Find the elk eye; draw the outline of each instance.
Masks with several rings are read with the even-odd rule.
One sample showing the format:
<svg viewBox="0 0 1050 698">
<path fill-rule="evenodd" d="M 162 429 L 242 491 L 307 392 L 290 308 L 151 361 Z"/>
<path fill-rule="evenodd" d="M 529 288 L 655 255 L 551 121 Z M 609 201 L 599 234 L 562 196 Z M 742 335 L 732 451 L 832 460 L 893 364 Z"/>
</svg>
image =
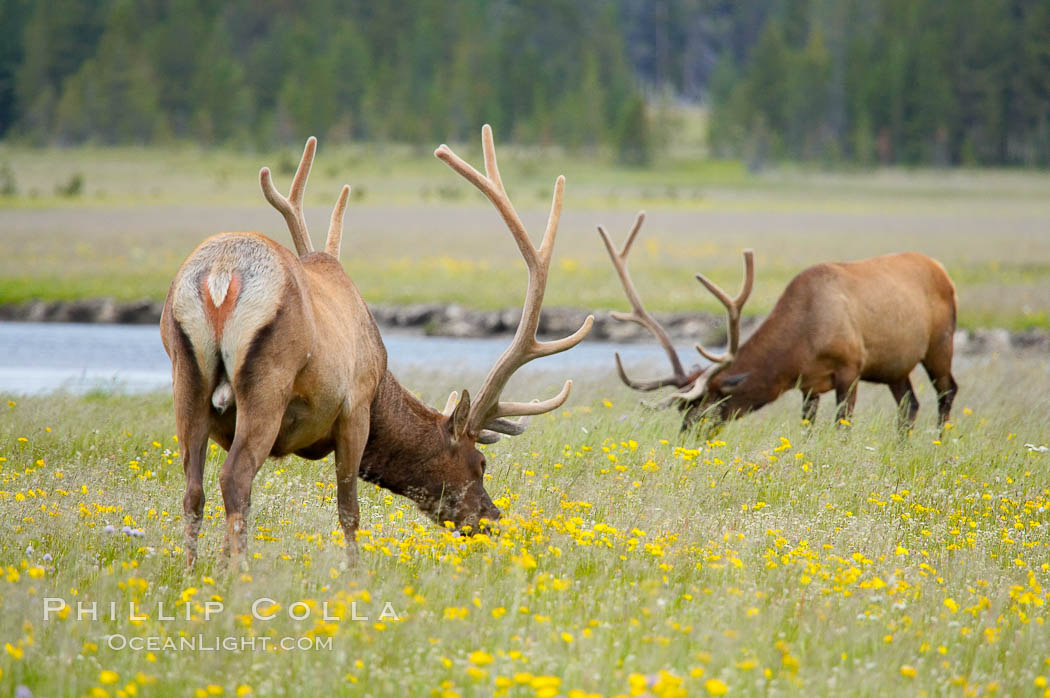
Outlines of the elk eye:
<svg viewBox="0 0 1050 698">
<path fill-rule="evenodd" d="M 743 372 L 745 373 L 731 375 L 727 376 L 721 383 L 720 388 L 721 392 L 728 393 L 732 392 L 736 388 L 740 386 L 749 376 L 749 372 Z"/>
</svg>

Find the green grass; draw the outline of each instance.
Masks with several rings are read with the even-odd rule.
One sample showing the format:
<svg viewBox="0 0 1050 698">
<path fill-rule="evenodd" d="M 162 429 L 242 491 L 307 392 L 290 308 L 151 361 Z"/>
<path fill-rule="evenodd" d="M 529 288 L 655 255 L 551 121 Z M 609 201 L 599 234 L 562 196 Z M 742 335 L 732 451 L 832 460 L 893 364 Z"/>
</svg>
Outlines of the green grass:
<svg viewBox="0 0 1050 698">
<path fill-rule="evenodd" d="M 639 208 L 650 214 L 631 262 L 632 273 L 649 307 L 659 311 L 718 310 L 717 303 L 694 282 L 698 270 L 731 287 L 739 282 L 741 248 L 753 247 L 757 256 L 757 288 L 746 312 L 766 313 L 792 276 L 816 262 L 853 259 L 902 250 L 920 250 L 942 261 L 957 284 L 962 327 L 1050 327 L 1050 175 L 1028 171 L 912 171 L 838 172 L 785 168 L 751 177 L 738 163 L 667 157 L 645 171 L 614 166 L 601 153 L 569 155 L 556 150 L 501 149 L 503 178 L 529 229 L 537 236 L 544 223 L 555 174 L 567 174 L 565 205 L 547 303 L 600 310 L 625 307 L 625 300 L 594 229 L 602 223 L 621 241 Z M 19 193 L 0 202 L 0 302 L 109 296 L 121 299 L 162 298 L 179 263 L 207 236 L 223 230 L 258 230 L 288 244 L 282 221 L 259 194 L 257 173 L 262 164 L 274 165 L 279 186 L 286 187 L 298 152 L 255 154 L 193 149 L 114 149 L 30 150 L 0 146 L 0 161 L 11 163 Z M 425 150 L 367 145 L 326 149 L 322 144 L 306 196 L 317 247 L 339 185 L 350 181 L 356 192 L 346 219 L 342 261 L 370 303 L 455 302 L 488 309 L 517 305 L 525 271 L 507 232 L 488 202 Z M 53 193 L 76 172 L 84 175 L 84 195 L 70 199 Z M 474 163 L 480 160 L 475 144 L 456 148 Z"/>
<path fill-rule="evenodd" d="M 895 438 L 890 391 L 864 383 L 852 428 L 835 430 L 826 403 L 814 428 L 799 426 L 797 394 L 730 425 L 709 443 L 678 435 L 678 415 L 637 408 L 637 396 L 607 381 L 582 381 L 566 411 L 536 419 L 527 433 L 490 447 L 488 489 L 506 515 L 501 535 L 458 539 L 429 524 L 408 501 L 370 486 L 362 487 L 362 558 L 358 570 L 344 570 L 331 462 L 269 461 L 255 480 L 250 569 L 224 572 L 217 552 L 224 524 L 216 476 L 222 453 L 213 451 L 207 467 L 207 505 L 199 566 L 187 572 L 181 559 L 181 476 L 168 396 L 58 395 L 0 402 L 0 632 L 0 693 L 25 684 L 37 695 L 115 694 L 133 682 L 139 695 L 233 694 L 246 685 L 257 694 L 490 695 L 704 695 L 724 684 L 732 695 L 1036 695 L 1038 678 L 1050 675 L 1046 622 L 1050 585 L 1046 530 L 1050 523 L 1050 455 L 1025 446 L 1048 443 L 1045 419 L 1050 368 L 1045 358 L 992 357 L 957 363 L 960 392 L 951 429 L 941 439 L 933 428 L 934 398 L 926 377 L 917 377 L 920 423 L 904 444 Z M 114 651 L 104 638 L 111 634 L 148 637 L 215 636 L 331 639 L 331 647 L 301 651 Z M 43 597 L 121 604 L 116 620 L 43 619 Z M 460 378 L 432 375 L 406 379 L 434 404 Z M 275 620 L 245 623 L 253 600 L 266 596 L 282 605 Z M 311 618 L 295 622 L 286 613 L 299 599 L 313 605 Z M 123 609 L 131 601 L 151 617 L 135 625 Z M 219 598 L 226 608 L 206 622 L 204 603 Z M 160 603 L 178 610 L 175 621 L 159 620 Z M 387 601 L 401 620 L 377 620 Z M 124 524 L 143 530 L 142 539 L 120 534 Z M 319 619 L 325 601 L 338 622 Z M 352 601 L 368 622 L 348 618 Z"/>
</svg>

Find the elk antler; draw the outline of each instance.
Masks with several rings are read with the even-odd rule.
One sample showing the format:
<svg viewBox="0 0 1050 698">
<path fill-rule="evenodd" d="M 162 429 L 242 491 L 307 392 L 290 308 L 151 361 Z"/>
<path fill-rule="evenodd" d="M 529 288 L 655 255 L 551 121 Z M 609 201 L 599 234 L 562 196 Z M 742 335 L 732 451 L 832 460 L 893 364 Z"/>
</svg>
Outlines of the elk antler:
<svg viewBox="0 0 1050 698">
<path fill-rule="evenodd" d="M 477 439 L 478 442 L 488 444 L 495 443 L 504 435 L 518 435 L 524 432 L 530 420 L 530 416 L 523 416 L 517 421 L 501 418 L 492 419 L 487 423 Z M 460 395 L 458 391 L 452 391 L 441 413 L 447 417 L 452 415 L 459 401 Z M 533 404 L 539 401 L 534 399 Z"/>
<path fill-rule="evenodd" d="M 615 354 L 620 378 L 628 387 L 648 392 L 670 385 L 680 389 L 652 406 L 666 407 L 680 400 L 689 402 L 702 395 L 709 381 L 732 364 L 739 348 L 741 310 L 752 292 L 754 277 L 754 252 L 749 249 L 744 251 L 745 277 L 740 291 L 735 298 L 730 298 L 726 292 L 700 273 L 695 277 L 716 296 L 728 310 L 728 345 L 725 353 L 717 355 L 696 344 L 698 352 L 713 363 L 708 367 L 685 374 L 680 360 L 665 330 L 645 309 L 629 275 L 626 264 L 626 258 L 644 220 L 645 212 L 640 212 L 621 250 L 617 252 L 608 234 L 602 226 L 598 226 L 598 231 L 604 243 L 633 310 L 629 313 L 615 312 L 611 314 L 616 320 L 634 322 L 647 328 L 657 339 L 666 352 L 672 367 L 672 374 L 664 378 L 647 381 L 632 381 L 625 373 L 619 354 Z"/>
<path fill-rule="evenodd" d="M 317 141 L 316 137 L 310 137 L 307 141 L 304 152 L 292 182 L 288 197 L 281 195 L 273 184 L 270 169 L 264 166 L 260 171 L 260 184 L 267 201 L 284 216 L 299 257 L 314 251 L 309 235 L 303 209 L 303 200 L 305 189 L 316 151 Z M 332 214 L 326 243 L 325 252 L 338 259 L 340 251 L 343 219 L 350 190 L 349 185 L 344 185 Z"/>
<path fill-rule="evenodd" d="M 556 179 L 551 210 L 540 248 L 534 247 L 522 222 L 505 191 L 498 169 L 491 128 L 487 123 L 481 130 L 486 174 L 480 173 L 443 144 L 435 150 L 435 155 L 480 190 L 495 206 L 509 229 L 527 265 L 529 278 L 521 318 L 512 342 L 494 364 L 470 408 L 466 432 L 480 441 L 499 438 L 498 434 L 515 434 L 524 430 L 524 420 L 514 422 L 503 418 L 509 416 L 537 415 L 556 409 L 564 403 L 571 391 L 572 381 L 568 379 L 559 394 L 545 401 L 521 402 L 500 402 L 500 394 L 514 372 L 528 361 L 570 349 L 584 339 L 593 324 L 593 316 L 589 316 L 575 333 L 559 340 L 540 342 L 536 335 L 563 199 L 564 175 Z"/>
<path fill-rule="evenodd" d="M 643 403 L 650 407 L 660 409 L 668 407 L 678 401 L 691 402 L 703 394 L 709 381 L 728 367 L 729 363 L 720 364 L 714 363 L 690 377 L 690 382 L 677 391 L 657 401 L 650 403 Z"/>
<path fill-rule="evenodd" d="M 667 355 L 672 367 L 672 375 L 663 378 L 647 381 L 632 381 L 625 373 L 619 353 L 615 355 L 619 376 L 624 383 L 635 390 L 650 391 L 671 385 L 681 388 L 690 384 L 696 375 L 687 375 L 665 329 L 646 311 L 630 277 L 626 264 L 627 255 L 645 219 L 644 211 L 639 213 L 634 224 L 625 241 L 621 250 L 617 252 L 608 234 L 602 226 L 598 225 L 598 231 L 603 241 L 622 284 L 626 295 L 633 309 L 631 313 L 612 312 L 611 316 L 618 321 L 633 322 L 646 328 L 657 338 Z"/>
<path fill-rule="evenodd" d="M 691 402 L 703 394 L 710 380 L 733 364 L 739 347 L 741 310 L 751 293 L 754 279 L 754 252 L 748 249 L 743 252 L 745 268 L 745 276 L 740 292 L 732 300 L 725 291 L 701 274 L 696 274 L 696 278 L 718 298 L 726 308 L 728 319 L 727 331 L 728 335 L 727 351 L 722 354 L 714 354 L 697 343 L 696 350 L 713 363 L 691 379 L 691 385 L 680 386 L 680 390 L 666 397 L 654 406 L 665 407 L 678 401 Z"/>
<path fill-rule="evenodd" d="M 338 260 L 340 256 L 341 240 L 343 229 L 343 218 L 346 208 L 349 195 L 351 190 L 349 185 L 344 185 L 331 215 L 329 230 L 326 241 L 325 252 Z"/>
<path fill-rule="evenodd" d="M 697 343 L 696 348 L 701 355 L 716 364 L 727 364 L 733 361 L 739 348 L 741 310 L 751 294 L 754 280 L 754 251 L 746 248 L 743 252 L 745 271 L 745 277 L 740 291 L 736 297 L 731 299 L 725 291 L 701 274 L 696 274 L 697 280 L 705 286 L 711 293 L 717 297 L 726 308 L 727 312 L 727 331 L 728 339 L 726 352 L 722 354 L 713 354 Z"/>
</svg>

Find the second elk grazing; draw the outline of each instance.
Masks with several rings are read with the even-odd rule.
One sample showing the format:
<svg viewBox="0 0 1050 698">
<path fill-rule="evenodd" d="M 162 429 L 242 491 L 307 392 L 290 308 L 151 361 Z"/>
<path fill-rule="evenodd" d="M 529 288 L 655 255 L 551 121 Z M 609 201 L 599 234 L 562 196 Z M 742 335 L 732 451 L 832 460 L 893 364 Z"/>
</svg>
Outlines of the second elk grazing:
<svg viewBox="0 0 1050 698">
<path fill-rule="evenodd" d="M 487 459 L 475 446 L 524 431 L 525 417 L 555 410 L 567 400 L 573 382 L 567 381 L 559 394 L 545 401 L 505 402 L 499 396 L 513 373 L 528 361 L 572 348 L 586 336 L 594 319 L 590 316 L 576 333 L 557 341 L 539 342 L 536 333 L 562 205 L 564 177 L 557 178 L 549 220 L 539 249 L 534 247 L 501 182 L 490 127 L 483 127 L 484 176 L 443 145 L 434 154 L 480 189 L 500 212 L 528 266 L 528 286 L 520 323 L 509 347 L 495 363 L 473 401 L 466 390 L 452 394 L 443 413 L 430 408 L 402 386 L 388 370 L 386 350 L 370 311 L 338 261 L 343 216 L 349 188 L 344 187 L 333 214 L 324 253 L 314 253 L 301 205 L 317 142 L 310 138 L 287 199 L 275 190 L 266 167 L 260 173 L 263 192 L 287 221 L 298 254 L 256 233 L 223 233 L 204 240 L 176 273 L 161 317 L 162 340 L 172 362 L 176 425 L 186 477 L 184 505 L 187 562 L 195 561 L 204 505 L 203 472 L 209 437 L 228 451 L 219 476 L 227 523 L 224 550 L 237 555 L 245 550 L 253 480 L 267 457 L 294 454 L 316 460 L 334 451 L 339 519 L 352 561 L 359 518 L 357 477 L 412 499 L 432 520 L 473 527 L 500 516 L 483 485 Z"/>
<path fill-rule="evenodd" d="M 754 280 L 754 256 L 751 250 L 744 251 L 745 278 L 740 292 L 734 298 L 700 273 L 695 276 L 726 307 L 728 346 L 723 354 L 715 354 L 697 344 L 696 348 L 711 364 L 686 371 L 664 328 L 645 309 L 628 272 L 626 259 L 644 221 L 644 213 L 639 214 L 622 248 L 618 251 L 601 225 L 598 229 L 632 307 L 632 313 L 613 313 L 614 318 L 644 325 L 659 341 L 671 362 L 672 374 L 652 381 L 630 380 L 617 353 L 617 369 L 622 382 L 636 390 L 650 391 L 669 386 L 677 390 L 657 405 L 676 405 L 684 412 L 683 431 L 708 414 L 717 421 L 735 418 L 764 406 L 788 390 L 799 388 L 803 395 L 802 419 L 813 421 L 821 393 L 835 390 L 839 421 L 851 419 L 859 380 L 887 384 L 899 406 L 900 427 L 911 428 L 919 406 L 908 376 L 921 362 L 936 389 L 941 426 L 948 420 L 957 385 L 951 372 L 956 314 L 955 288 L 941 264 L 919 253 L 892 254 L 853 262 L 819 264 L 805 269 L 790 282 L 766 319 L 744 343 L 740 337 L 741 310 L 750 295 Z"/>
</svg>

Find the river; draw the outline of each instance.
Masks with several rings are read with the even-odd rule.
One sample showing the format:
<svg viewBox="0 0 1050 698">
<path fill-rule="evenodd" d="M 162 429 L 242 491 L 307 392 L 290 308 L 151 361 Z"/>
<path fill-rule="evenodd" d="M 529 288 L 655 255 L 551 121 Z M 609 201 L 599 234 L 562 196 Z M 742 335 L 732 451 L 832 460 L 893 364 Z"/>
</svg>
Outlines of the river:
<svg viewBox="0 0 1050 698">
<path fill-rule="evenodd" d="M 170 363 L 163 349 L 157 326 L 0 322 L 0 392 L 19 394 L 44 394 L 57 390 L 81 393 L 96 390 L 135 392 L 170 390 Z M 510 342 L 509 336 L 474 339 L 431 337 L 414 332 L 383 331 L 391 369 L 395 375 L 407 371 L 480 373 L 488 368 Z M 596 372 L 611 376 L 615 370 L 613 354 L 618 351 L 628 366 L 644 365 L 652 371 L 666 371 L 667 362 L 657 344 L 619 344 L 586 340 L 570 351 L 542 359 L 522 369 L 525 374 L 531 371 L 572 375 Z M 688 349 L 679 347 L 682 357 L 691 357 Z"/>
</svg>

